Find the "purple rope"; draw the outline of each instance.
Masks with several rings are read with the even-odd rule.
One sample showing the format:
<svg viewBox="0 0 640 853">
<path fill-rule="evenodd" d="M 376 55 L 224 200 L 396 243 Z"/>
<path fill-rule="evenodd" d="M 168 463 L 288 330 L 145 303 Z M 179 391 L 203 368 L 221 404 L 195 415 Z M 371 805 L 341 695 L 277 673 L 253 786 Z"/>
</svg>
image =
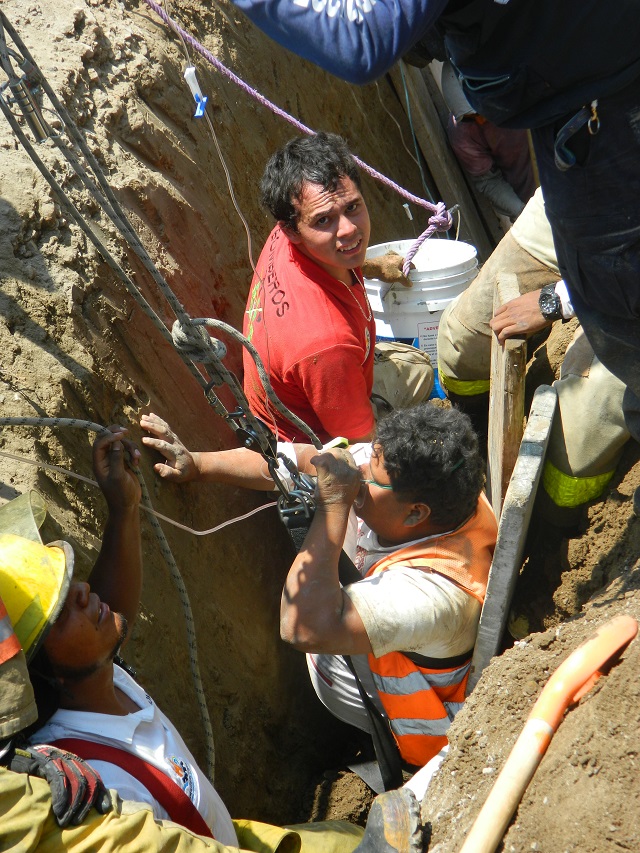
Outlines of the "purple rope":
<svg viewBox="0 0 640 853">
<path fill-rule="evenodd" d="M 238 86 L 245 92 L 271 111 L 288 122 L 302 133 L 312 136 L 315 132 L 274 104 L 247 84 L 224 65 L 195 39 L 178 25 L 154 0 L 145 0 L 148 6 L 170 27 L 190 44 L 192 48 L 210 63 L 221 73 Z M 419 239 L 411 258 L 424 240 L 437 230 L 445 230 L 450 227 L 452 220 L 450 215 L 446 211 L 445 205 L 441 202 L 436 205 L 426 200 L 414 195 L 371 167 L 355 156 L 356 161 L 362 170 L 375 179 L 389 187 L 409 201 L 430 211 L 434 214 L 429 220 L 429 227 Z M 447 224 L 444 228 L 441 223 L 445 221 L 442 216 L 448 216 Z M 436 220 L 438 224 L 432 225 Z"/>
<path fill-rule="evenodd" d="M 405 276 L 408 275 L 411 268 L 411 261 L 424 242 L 429 238 L 437 231 L 443 232 L 448 230 L 451 226 L 453 221 L 451 214 L 447 209 L 444 203 L 440 202 L 435 207 L 435 211 L 434 215 L 430 217 L 428 227 L 420 236 L 417 240 L 409 249 L 405 256 L 402 270 Z"/>
</svg>

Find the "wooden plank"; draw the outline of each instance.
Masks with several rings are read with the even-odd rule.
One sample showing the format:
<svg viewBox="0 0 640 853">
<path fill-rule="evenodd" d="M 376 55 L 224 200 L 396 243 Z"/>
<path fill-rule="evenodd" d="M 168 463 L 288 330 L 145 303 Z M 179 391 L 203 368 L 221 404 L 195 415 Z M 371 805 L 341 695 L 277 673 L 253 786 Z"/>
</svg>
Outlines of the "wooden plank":
<svg viewBox="0 0 640 853">
<path fill-rule="evenodd" d="M 526 340 L 522 338 L 509 338 L 501 345 L 496 336 L 492 336 L 489 412 L 487 493 L 497 518 L 500 517 L 503 498 L 516 461 L 524 427 L 524 401 L 526 362 Z M 520 295 L 515 274 L 498 274 L 494 296 L 494 309 Z"/>
<path fill-rule="evenodd" d="M 490 571 L 486 595 L 481 617 L 467 688 L 467 694 L 471 692 L 491 658 L 499 652 L 501 639 L 505 628 L 513 593 L 522 562 L 523 551 L 536 493 L 542 470 L 557 401 L 557 395 L 554 387 L 543 385 L 536 390 L 515 467 L 506 493 L 503 510 L 500 519 L 496 547 Z"/>
<path fill-rule="evenodd" d="M 476 248 L 481 259 L 488 258 L 494 247 L 488 236 L 477 211 L 458 162 L 450 148 L 436 109 L 433 104 L 420 70 L 399 62 L 389 73 L 390 78 L 405 112 L 407 108 L 402 73 L 405 81 L 410 102 L 411 120 L 418 143 L 436 184 L 441 198 L 448 207 L 459 204 L 463 213 L 463 220 L 470 235 L 470 240 Z"/>
</svg>

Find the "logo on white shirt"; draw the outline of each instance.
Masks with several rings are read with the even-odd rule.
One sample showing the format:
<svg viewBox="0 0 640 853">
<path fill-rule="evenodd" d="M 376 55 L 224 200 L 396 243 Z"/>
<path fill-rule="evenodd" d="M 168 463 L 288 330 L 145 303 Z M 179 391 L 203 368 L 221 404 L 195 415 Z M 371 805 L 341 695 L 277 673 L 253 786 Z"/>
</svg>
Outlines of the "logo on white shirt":
<svg viewBox="0 0 640 853">
<path fill-rule="evenodd" d="M 184 760 L 174 755 L 171 755 L 167 758 L 176 777 L 176 780 L 187 796 L 192 800 L 195 789 L 193 775 L 191 770 Z"/>
</svg>

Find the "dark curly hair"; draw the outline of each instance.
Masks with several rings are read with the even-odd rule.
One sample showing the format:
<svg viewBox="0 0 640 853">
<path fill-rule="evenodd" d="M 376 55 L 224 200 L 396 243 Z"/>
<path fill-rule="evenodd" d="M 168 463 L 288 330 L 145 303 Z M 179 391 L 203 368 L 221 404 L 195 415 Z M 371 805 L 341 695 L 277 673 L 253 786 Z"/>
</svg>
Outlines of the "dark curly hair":
<svg viewBox="0 0 640 853">
<path fill-rule="evenodd" d="M 472 514 L 485 481 L 484 463 L 478 449 L 478 441 L 468 416 L 454 408 L 444 409 L 429 403 L 424 403 L 412 408 L 395 411 L 379 422 L 373 446 L 380 449 L 384 457 L 384 466 L 394 490 L 403 500 L 426 503 L 430 508 L 432 522 L 453 529 L 458 526 Z"/>
<path fill-rule="evenodd" d="M 358 166 L 344 139 L 336 134 L 321 132 L 314 135 L 293 138 L 271 156 L 266 166 L 261 182 L 261 200 L 277 220 L 297 230 L 297 211 L 293 203 L 301 199 L 303 184 L 307 182 L 319 184 L 326 190 L 333 191 L 342 177 L 349 177 L 360 190 L 361 184 Z"/>
</svg>

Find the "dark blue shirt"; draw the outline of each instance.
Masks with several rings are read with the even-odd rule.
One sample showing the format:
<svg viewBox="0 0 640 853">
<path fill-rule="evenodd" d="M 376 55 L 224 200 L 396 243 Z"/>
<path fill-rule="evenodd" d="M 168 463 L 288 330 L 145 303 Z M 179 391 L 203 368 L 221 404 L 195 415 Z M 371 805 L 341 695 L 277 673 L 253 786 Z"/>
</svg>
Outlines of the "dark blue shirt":
<svg viewBox="0 0 640 853">
<path fill-rule="evenodd" d="M 285 47 L 349 82 L 366 83 L 386 72 L 437 21 L 445 33 L 447 50 L 462 80 L 466 96 L 478 112 L 497 124 L 515 127 L 536 127 L 556 120 L 596 98 L 618 90 L 640 76 L 640 0 L 481 0 L 288 0 L 233 0 L 261 29 Z"/>
</svg>

